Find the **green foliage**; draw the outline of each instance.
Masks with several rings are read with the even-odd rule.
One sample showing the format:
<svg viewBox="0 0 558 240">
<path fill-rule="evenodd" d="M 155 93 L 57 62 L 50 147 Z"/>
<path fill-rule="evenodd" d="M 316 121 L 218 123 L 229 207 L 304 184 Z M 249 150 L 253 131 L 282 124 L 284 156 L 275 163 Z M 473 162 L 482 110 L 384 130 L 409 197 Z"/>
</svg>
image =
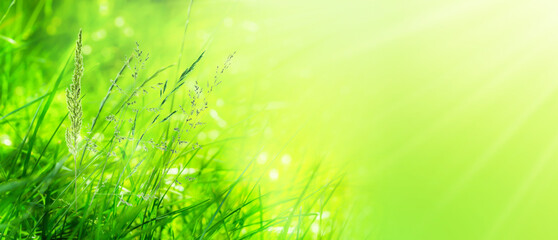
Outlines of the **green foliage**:
<svg viewBox="0 0 558 240">
<path fill-rule="evenodd" d="M 212 63 L 206 61 L 207 48 L 188 55 L 190 63 L 186 68 L 165 59 L 154 62 L 138 43 L 129 58 L 108 68 L 98 67 L 101 57 L 87 57 L 84 45 L 89 44 L 87 28 L 79 31 L 75 49 L 66 40 L 49 49 L 42 35 L 46 24 L 56 19 L 47 6 L 58 6 L 49 1 L 40 1 L 39 6 L 13 1 L 0 23 L 0 35 L 15 40 L 1 43 L 2 92 L 0 104 L 0 137 L 7 139 L 0 144 L 0 236 L 10 239 L 42 238 L 47 239 L 284 239 L 340 238 L 340 228 L 335 226 L 346 217 L 342 214 L 324 218 L 324 210 L 342 180 L 342 175 L 310 164 L 293 163 L 290 170 L 285 170 L 285 175 L 290 174 L 281 184 L 274 184 L 267 180 L 290 140 L 265 163 L 257 163 L 267 152 L 249 150 L 249 139 L 260 141 L 263 130 L 250 116 L 221 129 L 222 135 L 208 139 L 201 136 L 218 125 L 208 118 L 215 92 L 233 61 L 233 54 L 229 55 L 213 74 L 205 75 L 198 73 Z M 74 74 L 67 70 L 73 54 Z M 319 172 L 327 174 L 328 178 L 317 178 Z M 316 231 L 316 223 L 323 220 L 320 230 Z M 175 75 L 167 70 L 177 67 Z M 103 80 L 116 72 L 112 80 Z M 42 84 L 49 88 L 32 88 Z M 19 16 L 30 16 L 31 21 Z M 64 85 L 68 87 L 63 98 Z M 62 147 L 65 139 L 67 147 Z"/>
</svg>

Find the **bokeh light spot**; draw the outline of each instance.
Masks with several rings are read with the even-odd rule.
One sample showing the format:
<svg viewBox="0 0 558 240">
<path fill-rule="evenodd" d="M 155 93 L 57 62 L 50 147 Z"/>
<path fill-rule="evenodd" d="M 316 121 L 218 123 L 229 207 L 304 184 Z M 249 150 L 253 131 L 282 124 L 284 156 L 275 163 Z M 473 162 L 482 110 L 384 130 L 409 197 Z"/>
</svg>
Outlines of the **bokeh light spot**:
<svg viewBox="0 0 558 240">
<path fill-rule="evenodd" d="M 83 54 L 87 55 L 91 54 L 92 50 L 92 49 L 90 45 L 85 45 L 82 50 L 83 52 Z"/>
<path fill-rule="evenodd" d="M 199 141 L 203 141 L 207 139 L 207 134 L 204 132 L 200 132 L 197 137 Z"/>
<path fill-rule="evenodd" d="M 115 18 L 115 22 L 114 20 L 115 26 L 119 27 L 123 27 L 125 22 L 123 17 L 122 17 L 118 16 L 120 17 Z"/>
<path fill-rule="evenodd" d="M 12 141 L 8 138 L 10 137 L 4 136 L 2 140 L 2 143 L 7 146 L 12 146 Z"/>
<path fill-rule="evenodd" d="M 106 30 L 102 29 L 101 29 L 97 31 L 93 34 L 93 40 L 97 41 L 100 40 L 101 40 L 105 38 L 107 34 Z"/>
<path fill-rule="evenodd" d="M 270 169 L 269 176 L 272 181 L 278 180 L 277 179 L 279 178 L 279 174 L 278 170 L 274 169 L 272 169 L 271 171 Z"/>
<path fill-rule="evenodd" d="M 124 34 L 125 35 L 129 37 L 133 36 L 134 34 L 134 32 L 132 28 L 128 27 L 126 27 L 123 32 Z"/>
<path fill-rule="evenodd" d="M 281 159 L 282 164 L 287 165 L 291 163 L 292 159 L 292 157 L 288 154 L 284 154 Z"/>
<path fill-rule="evenodd" d="M 247 30 L 248 31 L 253 32 L 257 32 L 259 30 L 259 26 L 255 22 L 249 21 L 245 21 L 243 24 L 243 28 Z"/>
<path fill-rule="evenodd" d="M 213 140 L 217 139 L 217 138 L 219 135 L 219 131 L 217 130 L 210 130 L 208 134 L 210 139 Z"/>
<path fill-rule="evenodd" d="M 311 231 L 314 233 L 318 233 L 319 229 L 319 224 L 317 223 L 313 223 L 311 226 Z"/>
<path fill-rule="evenodd" d="M 257 159 L 257 163 L 261 165 L 265 164 L 267 162 L 268 156 L 266 152 L 261 152 L 263 153 L 260 153 Z"/>
</svg>

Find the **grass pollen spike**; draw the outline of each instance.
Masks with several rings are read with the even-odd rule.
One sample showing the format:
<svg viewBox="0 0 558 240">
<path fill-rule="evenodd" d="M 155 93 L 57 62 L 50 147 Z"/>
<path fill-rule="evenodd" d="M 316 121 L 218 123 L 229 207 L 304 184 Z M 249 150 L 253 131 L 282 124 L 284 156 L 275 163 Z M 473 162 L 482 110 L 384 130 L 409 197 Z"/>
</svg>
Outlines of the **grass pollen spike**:
<svg viewBox="0 0 558 240">
<path fill-rule="evenodd" d="M 75 196 L 77 201 L 77 172 L 78 168 L 77 161 L 77 157 L 82 121 L 82 115 L 83 115 L 80 97 L 81 95 L 81 81 L 84 69 L 82 47 L 82 30 L 80 29 L 76 43 L 74 66 L 75 66 L 71 84 L 66 90 L 66 97 L 67 107 L 69 112 L 68 116 L 71 122 L 70 127 L 66 129 L 66 133 L 65 138 L 69 151 L 74 156 L 75 172 Z M 77 202 L 76 203 L 76 209 L 77 207 Z"/>
</svg>

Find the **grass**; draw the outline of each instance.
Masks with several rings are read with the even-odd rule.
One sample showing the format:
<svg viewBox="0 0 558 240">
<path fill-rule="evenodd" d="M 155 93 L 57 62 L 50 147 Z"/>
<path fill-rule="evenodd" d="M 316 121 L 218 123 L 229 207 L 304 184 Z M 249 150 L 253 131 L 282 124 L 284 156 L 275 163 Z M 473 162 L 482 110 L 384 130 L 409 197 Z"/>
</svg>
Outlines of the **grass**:
<svg viewBox="0 0 558 240">
<path fill-rule="evenodd" d="M 46 50 L 38 33 L 45 27 L 40 23 L 48 21 L 48 1 L 40 1 L 36 6 L 13 1 L 1 8 L 5 13 L 0 21 L 0 34 L 4 40 L 0 52 L 1 80 L 0 131 L 0 239 L 189 239 L 337 239 L 342 237 L 342 222 L 347 216 L 335 212 L 331 202 L 344 181 L 342 175 L 331 169 L 325 169 L 317 163 L 293 163 L 280 185 L 272 185 L 268 175 L 277 168 L 276 163 L 284 155 L 283 151 L 296 136 L 296 132 L 270 159 L 263 150 L 249 151 L 247 139 L 262 138 L 263 128 L 250 135 L 248 129 L 258 129 L 249 117 L 224 129 L 222 134 L 211 140 L 200 140 L 204 130 L 214 128 L 216 124 L 207 120 L 214 90 L 221 86 L 227 70 L 235 60 L 231 54 L 212 76 L 190 78 L 199 69 L 213 64 L 204 61 L 206 50 L 200 50 L 187 67 L 180 67 L 182 52 L 177 64 L 169 63 L 150 71 L 150 56 L 137 44 L 131 55 L 125 59 L 104 94 L 87 89 L 99 74 L 82 66 L 95 65 L 81 54 L 82 44 L 92 44 L 79 31 L 76 49 L 70 44 L 61 46 L 63 54 L 53 54 L 46 65 L 38 61 Z M 62 96 L 66 87 L 67 111 Z M 29 89 L 23 97 L 18 92 L 22 89 Z M 175 67 L 179 74 L 170 74 L 169 70 Z M 70 68 L 74 55 L 74 69 Z M 34 85 L 49 86 L 38 89 Z M 335 206 L 344 205 L 337 200 Z M 67 147 L 61 144 L 66 139 Z M 301 155 L 297 158 L 313 157 Z M 317 176 L 327 174 L 327 178 Z"/>
<path fill-rule="evenodd" d="M 83 64 L 82 41 L 82 31 L 80 30 L 76 44 L 74 66 L 74 72 L 72 82 L 66 92 L 66 99 L 69 117 L 71 123 L 69 127 L 66 131 L 65 139 L 69 152 L 73 155 L 74 161 L 74 179 L 77 179 L 78 165 L 77 160 L 79 148 L 79 142 L 81 138 L 81 133 L 82 117 L 83 113 L 81 103 L 81 79 L 83 75 L 84 68 Z M 77 181 L 74 181 L 75 185 L 75 197 L 77 200 Z"/>
</svg>

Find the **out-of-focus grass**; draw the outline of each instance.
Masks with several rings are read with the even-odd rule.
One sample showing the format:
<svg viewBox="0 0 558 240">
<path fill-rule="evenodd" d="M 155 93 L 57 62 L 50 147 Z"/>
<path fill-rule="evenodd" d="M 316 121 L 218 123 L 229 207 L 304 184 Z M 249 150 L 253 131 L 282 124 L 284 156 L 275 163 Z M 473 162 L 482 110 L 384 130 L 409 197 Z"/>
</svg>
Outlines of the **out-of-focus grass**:
<svg viewBox="0 0 558 240">
<path fill-rule="evenodd" d="M 336 239 L 343 236 L 348 213 L 344 195 L 343 170 L 334 168 L 325 160 L 330 157 L 305 145 L 306 135 L 300 135 L 308 124 L 303 121 L 292 129 L 279 130 L 268 128 L 269 111 L 282 107 L 282 103 L 261 102 L 250 94 L 250 84 L 226 81 L 234 70 L 235 58 L 226 58 L 235 51 L 215 52 L 211 39 L 215 26 L 197 11 L 188 21 L 197 23 L 194 28 L 209 29 L 206 34 L 194 36 L 189 32 L 173 32 L 176 28 L 165 24 L 184 24 L 187 20 L 189 3 L 151 2 L 134 3 L 101 1 L 97 2 L 39 0 L 2 2 L 0 7 L 7 15 L 0 24 L 0 64 L 1 72 L 0 121 L 0 235 L 8 239 L 36 238 L 53 239 L 67 238 L 92 239 L 138 238 L 143 239 L 268 239 L 272 238 L 311 239 L 315 238 Z M 71 59 L 76 33 L 83 28 L 84 76 L 82 80 L 83 125 L 76 166 L 64 143 L 64 130 L 69 127 L 63 89 L 70 85 L 72 68 Z M 168 9 L 172 19 L 148 19 L 150 7 Z M 133 28 L 143 24 L 145 28 Z"/>
</svg>

